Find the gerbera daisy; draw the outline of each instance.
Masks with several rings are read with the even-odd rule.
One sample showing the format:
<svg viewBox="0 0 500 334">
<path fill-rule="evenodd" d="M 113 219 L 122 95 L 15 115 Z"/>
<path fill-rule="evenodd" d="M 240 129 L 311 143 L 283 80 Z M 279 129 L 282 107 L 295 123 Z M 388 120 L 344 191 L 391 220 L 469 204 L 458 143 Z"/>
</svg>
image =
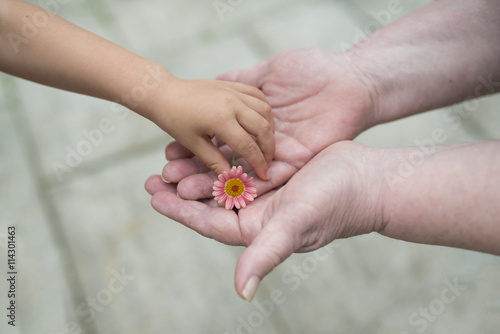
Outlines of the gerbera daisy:
<svg viewBox="0 0 500 334">
<path fill-rule="evenodd" d="M 257 196 L 255 185 L 253 182 L 253 177 L 248 178 L 247 174 L 243 172 L 243 168 L 240 166 L 237 167 L 233 166 L 231 170 L 223 173 L 218 176 L 218 180 L 214 182 L 213 190 L 213 195 L 216 201 L 221 204 L 226 201 L 225 206 L 226 210 L 231 210 L 234 206 L 238 209 L 245 208 L 248 203 L 254 200 Z"/>
</svg>

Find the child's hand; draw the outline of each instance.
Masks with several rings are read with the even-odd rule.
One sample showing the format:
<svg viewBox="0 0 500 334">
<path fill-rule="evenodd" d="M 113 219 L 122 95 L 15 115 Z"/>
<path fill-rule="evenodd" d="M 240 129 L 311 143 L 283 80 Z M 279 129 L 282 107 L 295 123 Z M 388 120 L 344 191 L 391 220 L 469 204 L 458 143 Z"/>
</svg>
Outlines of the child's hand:
<svg viewBox="0 0 500 334">
<path fill-rule="evenodd" d="M 214 136 L 223 141 L 232 149 L 241 155 L 255 170 L 258 176 L 263 179 L 269 179 L 267 174 L 269 165 L 273 158 L 275 148 L 274 133 L 274 120 L 271 108 L 264 95 L 259 89 L 245 84 L 214 80 L 185 80 L 172 77 L 154 96 L 154 114 L 150 118 L 158 125 L 194 154 L 213 171 L 218 174 L 230 169 L 229 163 L 220 151 L 211 141 Z"/>
<path fill-rule="evenodd" d="M 195 81 L 177 79 L 159 65 L 141 57 L 71 24 L 38 7 L 22 1 L 0 1 L 0 21 L 2 25 L 0 32 L 0 70 L 30 80 L 51 86 L 112 101 L 116 101 L 150 119 L 198 157 L 217 174 L 230 169 L 229 163 L 210 140 L 215 136 L 224 141 L 250 163 L 260 178 L 267 179 L 268 166 L 274 156 L 274 125 L 271 109 L 262 92 L 255 88 L 245 84 L 220 81 L 199 80 Z M 52 17 L 30 42 L 10 43 L 12 47 L 4 47 L 11 36 L 23 36 L 27 27 L 19 22 L 42 15 Z"/>
</svg>

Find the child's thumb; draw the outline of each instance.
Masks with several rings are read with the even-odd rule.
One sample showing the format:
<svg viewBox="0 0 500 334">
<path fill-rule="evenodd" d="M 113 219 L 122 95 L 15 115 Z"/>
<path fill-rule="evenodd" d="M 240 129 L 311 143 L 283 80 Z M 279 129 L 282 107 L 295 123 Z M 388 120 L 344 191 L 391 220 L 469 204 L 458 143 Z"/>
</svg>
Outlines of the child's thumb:
<svg viewBox="0 0 500 334">
<path fill-rule="evenodd" d="M 280 224 L 273 228 L 272 224 L 267 224 L 261 232 L 248 247 L 239 258 L 236 268 L 235 277 L 235 286 L 237 291 L 240 296 L 248 301 L 251 301 L 256 291 L 261 280 L 278 265 L 291 255 L 295 250 L 293 241 L 289 234 L 282 230 L 277 229 Z"/>
</svg>

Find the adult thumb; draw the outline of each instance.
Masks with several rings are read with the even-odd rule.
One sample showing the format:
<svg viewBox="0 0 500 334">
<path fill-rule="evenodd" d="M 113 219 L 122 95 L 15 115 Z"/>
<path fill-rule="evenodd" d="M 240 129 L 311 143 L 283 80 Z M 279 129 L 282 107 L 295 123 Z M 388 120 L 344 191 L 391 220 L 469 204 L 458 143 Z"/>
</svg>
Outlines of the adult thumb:
<svg viewBox="0 0 500 334">
<path fill-rule="evenodd" d="M 256 291 L 261 280 L 278 265 L 291 255 L 296 249 L 292 238 L 288 232 L 278 228 L 280 224 L 273 225 L 268 223 L 261 232 L 246 249 L 240 257 L 237 264 L 235 274 L 235 287 L 239 295 L 248 301 L 251 301 Z"/>
</svg>

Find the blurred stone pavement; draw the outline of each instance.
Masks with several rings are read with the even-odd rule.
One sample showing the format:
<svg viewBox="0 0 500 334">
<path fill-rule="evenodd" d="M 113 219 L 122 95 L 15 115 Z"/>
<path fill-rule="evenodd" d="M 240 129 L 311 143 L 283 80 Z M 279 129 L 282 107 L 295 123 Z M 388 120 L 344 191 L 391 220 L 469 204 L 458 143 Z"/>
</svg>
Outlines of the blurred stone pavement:
<svg viewBox="0 0 500 334">
<path fill-rule="evenodd" d="M 400 242 L 373 234 L 335 242 L 314 253 L 293 255 L 264 280 L 252 304 L 240 300 L 233 288 L 234 267 L 242 248 L 225 246 L 204 238 L 155 212 L 142 185 L 149 175 L 160 173 L 165 162 L 163 149 L 172 139 L 150 122 L 130 112 L 115 113 L 108 102 L 61 91 L 0 74 L 0 324 L 0 333 L 47 334 L 105 334 L 208 333 L 212 334 L 267 333 L 411 334 L 416 333 L 498 333 L 500 326 L 500 258 L 468 251 Z M 307 46 L 316 46 L 339 52 L 343 43 L 351 45 L 359 32 L 374 22 L 378 12 L 388 9 L 393 0 L 311 0 L 221 1 L 233 9 L 220 16 L 211 0 L 140 1 L 136 0 L 59 0 L 51 9 L 64 18 L 164 66 L 177 76 L 185 78 L 210 78 L 229 70 L 251 66 L 280 51 Z M 460 119 L 460 125 L 445 122 L 443 116 L 456 106 L 437 110 L 373 128 L 359 136 L 358 141 L 371 146 L 407 146 L 431 138 L 433 129 L 442 128 L 446 135 L 446 143 L 500 138 L 499 95 L 478 99 L 475 111 Z M 14 328 L 6 325 L 7 303 L 7 225 L 17 225 L 18 269 L 18 325 Z M 73 170 L 58 177 L 51 167 L 79 149 L 87 149 L 85 157 L 75 158 Z M 398 13 L 390 16 L 393 22 L 430 1 L 400 0 Z M 89 148 L 82 144 L 104 121 L 108 131 Z M 31 0 L 33 4 L 42 5 L 50 2 Z"/>
</svg>

